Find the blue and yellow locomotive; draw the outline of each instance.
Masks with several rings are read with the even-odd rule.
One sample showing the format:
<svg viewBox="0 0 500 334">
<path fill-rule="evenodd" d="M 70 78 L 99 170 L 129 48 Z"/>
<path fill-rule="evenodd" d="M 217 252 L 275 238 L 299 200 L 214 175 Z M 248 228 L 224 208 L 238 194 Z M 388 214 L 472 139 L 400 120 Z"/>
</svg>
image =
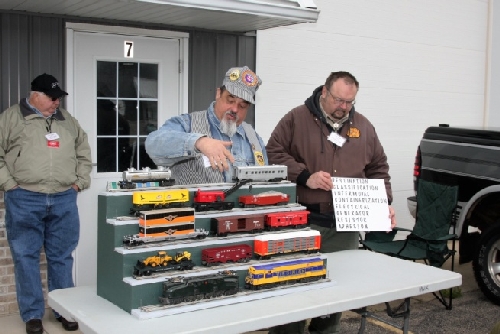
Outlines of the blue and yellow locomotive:
<svg viewBox="0 0 500 334">
<path fill-rule="evenodd" d="M 312 282 L 326 277 L 326 265 L 323 259 L 319 258 L 310 258 L 308 259 L 302 259 L 284 262 L 253 266 L 250 266 L 248 270 L 248 275 L 245 279 L 245 288 L 254 290 L 264 288 L 270 288 L 275 286 L 288 284 Z"/>
</svg>

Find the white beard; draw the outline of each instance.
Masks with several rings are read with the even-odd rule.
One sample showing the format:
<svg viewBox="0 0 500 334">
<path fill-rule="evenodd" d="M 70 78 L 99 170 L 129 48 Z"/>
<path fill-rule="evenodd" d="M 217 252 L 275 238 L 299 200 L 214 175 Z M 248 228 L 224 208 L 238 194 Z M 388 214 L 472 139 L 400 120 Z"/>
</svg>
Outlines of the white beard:
<svg viewBox="0 0 500 334">
<path fill-rule="evenodd" d="M 236 120 L 233 121 L 231 120 L 226 119 L 226 115 L 231 113 L 232 112 L 228 111 L 221 120 L 220 125 L 221 132 L 227 135 L 231 138 L 236 132 L 237 128 L 237 122 L 239 119 L 238 115 L 236 115 Z"/>
</svg>

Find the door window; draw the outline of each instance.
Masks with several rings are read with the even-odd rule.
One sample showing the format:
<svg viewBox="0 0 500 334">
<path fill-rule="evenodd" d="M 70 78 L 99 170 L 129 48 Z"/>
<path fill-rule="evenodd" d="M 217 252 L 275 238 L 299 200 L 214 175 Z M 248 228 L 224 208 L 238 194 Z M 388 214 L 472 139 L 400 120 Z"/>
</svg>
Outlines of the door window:
<svg viewBox="0 0 500 334">
<path fill-rule="evenodd" d="M 129 62 L 97 61 L 97 155 L 97 172 L 121 172 L 130 167 L 141 169 L 145 167 L 157 168 L 145 150 L 145 140 L 148 134 L 158 128 L 158 64 L 151 63 Z"/>
</svg>

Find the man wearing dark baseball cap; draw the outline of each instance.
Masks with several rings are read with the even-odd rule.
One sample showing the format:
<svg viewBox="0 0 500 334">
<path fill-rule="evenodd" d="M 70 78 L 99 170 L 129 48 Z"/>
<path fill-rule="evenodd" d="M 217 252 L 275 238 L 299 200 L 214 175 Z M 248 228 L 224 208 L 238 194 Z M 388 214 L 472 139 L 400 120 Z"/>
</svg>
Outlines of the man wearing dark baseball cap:
<svg viewBox="0 0 500 334">
<path fill-rule="evenodd" d="M 17 300 L 21 318 L 26 324 L 26 334 L 40 334 L 44 332 L 42 320 L 45 310 L 45 304 L 39 268 L 40 251 L 44 248 L 46 257 L 48 290 L 69 288 L 75 286 L 72 277 L 73 259 L 71 253 L 76 247 L 79 237 L 79 217 L 77 203 L 78 192 L 90 186 L 91 154 L 87 136 L 75 118 L 67 111 L 59 106 L 61 98 L 69 94 L 60 88 L 58 80 L 51 75 L 44 73 L 32 80 L 30 96 L 0 113 L 0 191 L 4 191 L 5 221 L 7 236 L 14 264 Z M 78 323 L 66 319 L 54 312 L 56 318 L 68 332 L 78 330 Z"/>
<path fill-rule="evenodd" d="M 68 93 L 61 89 L 59 83 L 57 79 L 51 75 L 45 73 L 38 76 L 32 81 L 31 86 L 31 90 L 34 91 L 41 92 L 52 98 L 60 98 L 64 96 L 68 95 Z"/>
</svg>

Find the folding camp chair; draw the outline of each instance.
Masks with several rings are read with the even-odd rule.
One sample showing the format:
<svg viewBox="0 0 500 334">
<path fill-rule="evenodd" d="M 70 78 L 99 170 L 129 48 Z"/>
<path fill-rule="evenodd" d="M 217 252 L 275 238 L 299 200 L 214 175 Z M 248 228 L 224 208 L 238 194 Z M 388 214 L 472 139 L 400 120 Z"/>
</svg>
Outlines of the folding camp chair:
<svg viewBox="0 0 500 334">
<path fill-rule="evenodd" d="M 402 228 L 396 228 L 390 232 L 369 232 L 365 234 L 365 239 L 360 241 L 364 248 L 391 256 L 413 261 L 422 260 L 428 265 L 440 267 L 451 257 L 452 259 L 451 268 L 454 272 L 455 241 L 457 237 L 455 233 L 455 225 L 457 218 L 456 212 L 458 191 L 458 186 L 450 186 L 433 183 L 423 180 L 419 180 L 417 192 L 417 212 L 415 224 L 413 230 Z M 409 297 L 395 310 L 390 309 L 390 305 L 386 303 L 388 316 L 394 317 L 404 317 L 406 327 L 409 316 Z M 450 289 L 448 302 L 441 291 L 432 293 L 448 310 L 452 310 L 452 289 Z M 395 236 L 398 231 L 405 231 L 409 233 L 404 240 L 394 240 Z M 363 315 L 362 327 L 364 327 L 364 317 L 368 316 L 366 309 L 356 311 Z M 450 240 L 452 245 L 451 249 L 447 248 Z"/>
</svg>

